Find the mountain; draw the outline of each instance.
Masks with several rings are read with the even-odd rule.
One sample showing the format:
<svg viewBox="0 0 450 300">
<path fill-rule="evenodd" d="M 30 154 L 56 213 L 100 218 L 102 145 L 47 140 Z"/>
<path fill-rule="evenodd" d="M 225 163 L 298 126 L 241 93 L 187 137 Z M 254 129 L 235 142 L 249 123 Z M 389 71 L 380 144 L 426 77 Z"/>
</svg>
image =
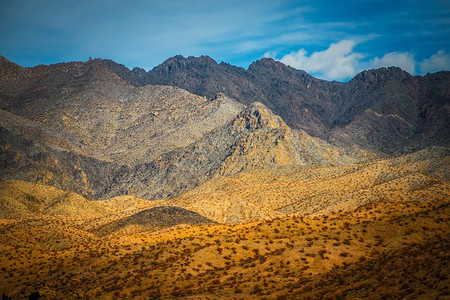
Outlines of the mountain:
<svg viewBox="0 0 450 300">
<path fill-rule="evenodd" d="M 445 146 L 449 144 L 450 138 L 448 130 L 450 93 L 450 72 L 440 72 L 423 76 L 413 76 L 398 68 L 394 67 L 363 71 L 347 83 L 333 82 L 316 79 L 303 71 L 292 68 L 271 59 L 261 59 L 251 64 L 247 70 L 224 63 L 218 63 L 207 56 L 185 58 L 179 55 L 169 59 L 148 72 L 139 68 L 129 69 L 110 60 L 95 59 L 85 63 L 78 62 L 24 69 L 1 57 L 3 78 L 14 79 L 12 88 L 8 82 L 1 82 L 3 88 L 0 93 L 4 99 L 16 98 L 18 88 L 30 97 L 40 97 L 44 90 L 51 94 L 58 86 L 76 77 L 80 77 L 78 86 L 82 85 L 82 78 L 89 77 L 86 73 L 95 66 L 101 76 L 109 73 L 124 83 L 138 87 L 153 85 L 177 86 L 194 94 L 213 99 L 219 92 L 246 105 L 255 102 L 261 102 L 287 123 L 291 128 L 303 130 L 311 135 L 343 147 L 357 146 L 369 151 L 388 155 L 423 149 L 430 146 Z M 51 82 L 52 88 L 44 89 L 45 83 Z M 15 95 L 11 95 L 11 90 L 15 90 Z M 38 73 L 41 80 L 35 78 Z"/>
<path fill-rule="evenodd" d="M 340 145 L 357 145 L 367 150 L 387 154 L 401 153 L 434 145 L 447 146 L 450 140 L 449 130 L 450 72 L 440 72 L 423 76 L 412 76 L 399 68 L 393 67 L 361 72 L 348 82 L 344 83 L 319 80 L 302 71 L 290 67 L 271 59 L 261 59 L 251 64 L 247 70 L 224 63 L 219 64 L 209 57 L 188 57 L 176 56 L 167 60 L 147 73 L 145 83 L 171 85 L 180 87 L 196 94 L 212 98 L 215 93 L 220 92 L 245 104 L 257 101 L 262 103 L 282 118 L 290 127 L 304 129 L 308 134 L 319 137 Z"/>
<path fill-rule="evenodd" d="M 398 68 L 365 71 L 346 83 L 322 81 L 272 60 L 265 59 L 255 62 L 247 70 L 222 63 L 218 64 L 208 57 L 186 58 L 176 56 L 149 72 L 136 68 L 131 70 L 110 60 L 93 60 L 24 68 L 0 56 L 0 279 L 2 299 L 31 298 L 192 299 L 327 299 L 444 298 L 449 295 L 448 258 L 449 237 L 450 159 L 448 144 L 448 72 L 413 77 Z M 202 95 L 197 95 L 175 85 L 187 85 Z M 167 80 L 163 86 L 150 81 Z"/>
<path fill-rule="evenodd" d="M 195 95 L 176 87 L 155 85 L 135 86 L 117 75 L 114 71 L 126 72 L 125 68 L 110 61 L 95 60 L 25 68 L 3 59 L 1 63 L 0 84 L 0 140 L 1 144 L 0 161 L 2 168 L 0 179 L 17 179 L 45 184 L 72 191 L 91 199 L 107 198 L 122 195 L 132 195 L 148 199 L 166 199 L 180 194 L 210 179 L 217 174 L 233 174 L 251 168 L 266 168 L 278 165 L 294 164 L 333 165 L 356 161 L 371 156 L 363 151 L 345 152 L 299 130 L 292 130 L 281 119 L 260 103 L 252 103 L 247 107 L 222 94 L 210 99 Z"/>
</svg>

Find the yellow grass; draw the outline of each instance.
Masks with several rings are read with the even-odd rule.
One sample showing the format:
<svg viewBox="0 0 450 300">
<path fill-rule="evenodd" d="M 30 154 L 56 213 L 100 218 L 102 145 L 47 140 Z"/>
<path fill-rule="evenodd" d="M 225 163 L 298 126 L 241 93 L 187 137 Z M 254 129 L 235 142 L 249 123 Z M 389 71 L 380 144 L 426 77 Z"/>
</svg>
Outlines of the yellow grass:
<svg viewBox="0 0 450 300">
<path fill-rule="evenodd" d="M 49 299 L 97 298 L 104 299 L 130 298 L 143 299 L 162 298 L 213 299 L 341 298 L 431 298 L 448 295 L 449 278 L 449 183 L 446 178 L 446 157 L 437 165 L 430 160 L 404 157 L 338 167 L 306 168 L 288 166 L 275 169 L 255 170 L 230 177 L 217 177 L 197 188 L 174 199 L 157 201 L 149 201 L 129 196 L 97 201 L 88 200 L 78 195 L 51 187 L 14 180 L 0 182 L 0 192 L 3 208 L 0 223 L 0 294 L 21 298 L 35 292 Z M 171 228 L 150 230 L 144 226 L 128 225 L 107 235 L 97 235 L 95 229 L 159 205 L 176 205 L 198 212 L 222 224 L 194 226 L 180 224 Z"/>
</svg>

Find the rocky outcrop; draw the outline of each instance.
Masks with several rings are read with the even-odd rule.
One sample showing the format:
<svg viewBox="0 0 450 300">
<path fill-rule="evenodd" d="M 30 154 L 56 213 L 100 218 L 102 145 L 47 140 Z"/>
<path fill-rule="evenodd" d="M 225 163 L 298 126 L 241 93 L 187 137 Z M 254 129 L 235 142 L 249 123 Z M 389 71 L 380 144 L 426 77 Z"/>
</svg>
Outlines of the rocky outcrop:
<svg viewBox="0 0 450 300">
<path fill-rule="evenodd" d="M 253 168 L 270 168 L 278 165 L 295 164 L 317 164 L 333 165 L 355 160 L 341 153 L 336 149 L 324 142 L 309 136 L 305 133 L 293 131 L 277 116 L 260 103 L 254 103 L 240 113 L 226 124 L 213 130 L 187 146 L 170 149 L 156 157 L 149 155 L 146 161 L 143 157 L 137 164 L 132 155 L 129 163 L 123 161 L 127 156 L 115 161 L 97 158 L 87 155 L 64 139 L 54 136 L 51 131 L 39 127 L 35 122 L 23 120 L 8 113 L 3 113 L 11 120 L 2 125 L 0 162 L 2 166 L 1 180 L 12 178 L 41 183 L 76 192 L 90 199 L 96 199 L 112 197 L 119 195 L 133 195 L 149 199 L 163 199 L 170 198 L 195 187 L 217 174 L 230 175 Z M 155 136 L 153 143 L 158 144 L 159 139 Z M 215 101 L 229 101 L 219 99 Z"/>
</svg>

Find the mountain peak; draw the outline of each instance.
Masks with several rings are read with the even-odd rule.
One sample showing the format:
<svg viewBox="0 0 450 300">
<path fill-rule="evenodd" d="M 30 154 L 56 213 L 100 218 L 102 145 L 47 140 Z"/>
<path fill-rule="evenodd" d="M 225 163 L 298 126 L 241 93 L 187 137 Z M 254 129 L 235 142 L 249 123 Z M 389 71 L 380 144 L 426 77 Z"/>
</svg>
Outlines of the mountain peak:
<svg viewBox="0 0 450 300">
<path fill-rule="evenodd" d="M 317 79 L 310 75 L 305 71 L 293 68 L 279 61 L 277 61 L 271 58 L 263 58 L 254 62 L 249 66 L 248 71 L 259 76 L 263 75 L 267 75 L 267 73 L 271 73 L 277 76 L 280 74 L 290 74 L 287 76 L 297 78 L 304 82 L 306 81 L 317 80 Z"/>
<path fill-rule="evenodd" d="M 6 58 L 4 56 L 0 55 L 0 65 L 2 66 L 6 64 L 17 65 Z"/>
<path fill-rule="evenodd" d="M 276 129 L 274 128 L 288 127 L 280 117 L 276 115 L 263 104 L 259 102 L 253 102 L 245 108 L 234 122 L 238 122 L 239 126 L 244 127 L 252 130 L 259 129 L 264 127 Z"/>
<path fill-rule="evenodd" d="M 249 71 L 261 68 L 268 68 L 268 67 L 272 68 L 276 66 L 280 63 L 271 58 L 263 58 L 258 60 L 257 60 L 250 64 L 249 68 L 248 69 Z"/>
<path fill-rule="evenodd" d="M 185 71 L 186 70 L 203 70 L 212 68 L 218 65 L 217 62 L 208 56 L 202 56 L 198 57 L 190 56 L 186 58 L 181 55 L 177 55 L 166 60 L 161 64 L 153 68 L 149 73 L 153 72 L 160 73 L 171 74 L 179 72 L 181 70 Z"/>
<path fill-rule="evenodd" d="M 195 59 L 200 61 L 213 63 L 217 63 L 216 61 L 209 56 L 205 55 L 203 55 L 199 57 L 189 56 L 188 59 Z"/>
<path fill-rule="evenodd" d="M 412 75 L 402 69 L 398 67 L 390 66 L 392 67 L 384 67 L 376 69 L 372 69 L 363 71 L 357 74 L 351 81 L 355 80 L 360 81 L 375 82 L 379 82 L 395 78 L 399 79 L 403 78 L 412 77 Z"/>
<path fill-rule="evenodd" d="M 200 57 L 192 56 L 185 57 L 181 55 L 176 55 L 170 58 L 169 58 L 162 63 L 162 65 L 165 65 L 177 63 L 203 63 L 207 63 L 218 64 L 215 60 L 210 57 L 206 55 L 198 56 Z"/>
</svg>

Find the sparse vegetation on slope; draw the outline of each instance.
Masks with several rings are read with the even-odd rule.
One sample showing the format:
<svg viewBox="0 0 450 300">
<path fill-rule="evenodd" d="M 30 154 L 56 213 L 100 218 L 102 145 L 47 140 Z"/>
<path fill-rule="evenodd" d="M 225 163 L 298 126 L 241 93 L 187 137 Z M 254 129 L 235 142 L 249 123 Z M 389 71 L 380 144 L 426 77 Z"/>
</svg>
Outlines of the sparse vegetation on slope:
<svg viewBox="0 0 450 300">
<path fill-rule="evenodd" d="M 447 148 L 432 148 L 391 159 L 375 160 L 371 162 L 330 167 L 291 166 L 249 170 L 230 177 L 219 176 L 171 200 L 174 205 L 190 209 L 218 222 L 236 222 L 278 217 L 294 214 L 307 215 L 321 215 L 341 211 L 350 211 L 362 205 L 390 200 L 412 201 L 432 199 L 450 199 L 450 186 L 446 176 L 449 153 Z"/>
<path fill-rule="evenodd" d="M 422 201 L 392 201 L 362 207 L 354 212 L 334 214 L 321 217 L 288 217 L 246 224 L 195 226 L 181 227 L 154 233 L 141 232 L 118 235 L 97 236 L 63 219 L 53 218 L 6 223 L 1 225 L 0 236 L 2 248 L 0 259 L 2 281 L 0 291 L 10 296 L 27 295 L 37 291 L 49 298 L 69 297 L 140 298 L 152 298 L 203 297 L 252 299 L 302 296 L 309 298 L 336 297 L 340 295 L 348 297 L 359 296 L 375 298 L 385 295 L 397 297 L 414 296 L 428 297 L 448 294 L 448 255 L 444 250 L 448 245 L 449 199 Z"/>
<path fill-rule="evenodd" d="M 75 215 L 44 213 L 23 216 L 19 219 L 2 219 L 0 227 L 1 252 L 0 256 L 1 292 L 9 296 L 26 295 L 36 292 L 50 298 L 70 297 L 113 298 L 217 298 L 221 299 L 332 298 L 426 297 L 448 295 L 448 254 L 444 251 L 449 245 L 449 182 L 442 176 L 428 177 L 433 174 L 444 174 L 442 167 L 433 163 L 421 152 L 412 155 L 357 165 L 322 168 L 279 168 L 218 178 L 178 198 L 162 201 L 148 201 L 128 196 L 93 202 L 104 214 L 97 215 L 81 210 Z M 53 188 L 21 183 L 5 182 L 3 195 L 11 194 L 19 197 L 40 190 L 50 197 L 62 194 Z M 267 218 L 252 222 L 215 225 L 188 225 L 211 222 L 195 213 L 168 205 L 180 205 L 216 220 L 236 222 L 240 220 L 223 218 L 233 216 L 242 220 Z M 287 216 L 286 201 L 293 203 L 316 197 L 307 206 L 299 206 L 293 215 Z M 435 159 L 443 160 L 447 152 L 442 149 L 434 149 Z M 220 211 L 219 198 L 228 204 L 228 210 Z M 13 194 L 13 186 L 22 186 L 21 194 Z M 355 201 L 344 201 L 350 192 Z M 334 192 L 338 196 L 335 201 L 331 196 Z"/>
</svg>

